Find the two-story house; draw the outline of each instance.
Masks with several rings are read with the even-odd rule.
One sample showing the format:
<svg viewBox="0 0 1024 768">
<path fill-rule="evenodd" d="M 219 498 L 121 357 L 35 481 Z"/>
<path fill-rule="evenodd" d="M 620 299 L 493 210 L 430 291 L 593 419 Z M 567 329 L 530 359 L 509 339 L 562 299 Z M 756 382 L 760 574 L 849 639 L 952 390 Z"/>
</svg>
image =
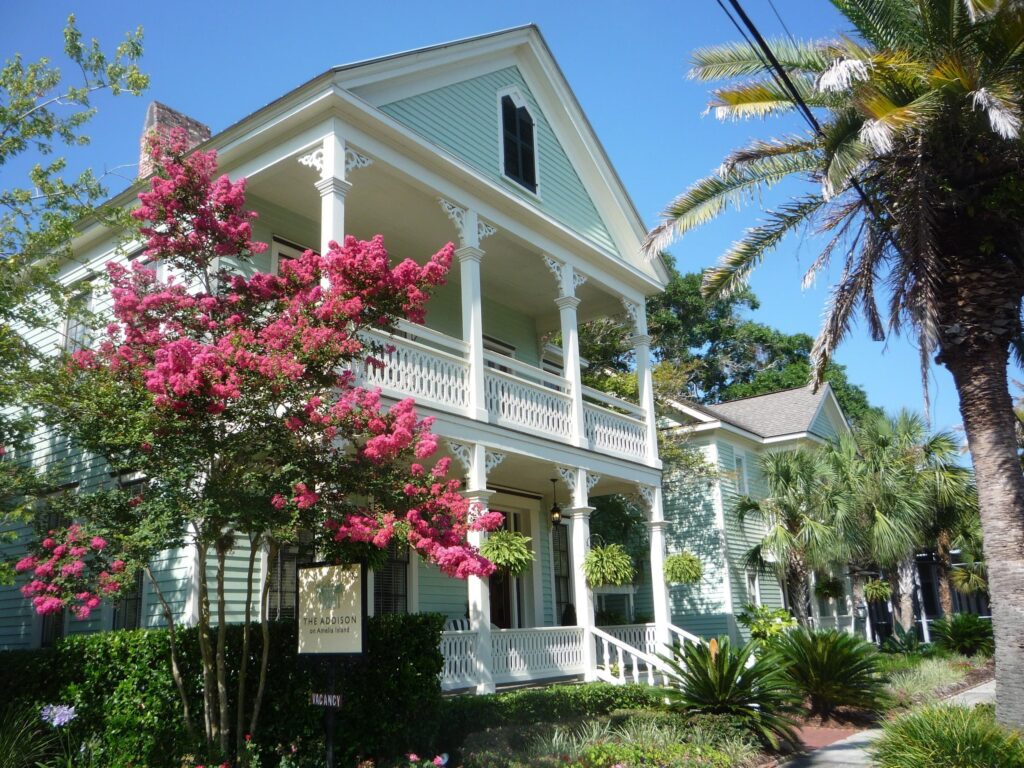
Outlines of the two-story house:
<svg viewBox="0 0 1024 768">
<path fill-rule="evenodd" d="M 652 652 L 670 642 L 669 596 L 663 581 L 653 580 L 652 623 L 606 632 L 594 626 L 594 599 L 579 569 L 589 545 L 590 499 L 599 494 L 634 494 L 648 511 L 651 573 L 661 574 L 665 529 L 644 298 L 663 289 L 667 276 L 661 264 L 639 256 L 645 227 L 537 27 L 524 27 L 330 69 L 211 137 L 202 125 L 158 104 L 150 108 L 147 127 L 184 126 L 203 149 L 217 149 L 222 172 L 248 179 L 248 205 L 260 213 L 254 236 L 270 245 L 257 266 L 270 272 L 305 248 L 323 249 L 346 233 L 366 240 L 380 232 L 393 257 L 423 257 L 451 240 L 458 249 L 449 282 L 428 304 L 425 325 L 402 324 L 383 368 L 360 371 L 364 381 L 392 400 L 414 396 L 421 413 L 432 415 L 444 450 L 464 469 L 467 496 L 506 515 L 510 527 L 531 537 L 534 564 L 523 576 L 456 581 L 402 552 L 393 552 L 386 568 L 373 575 L 371 611 L 438 611 L 450 618 L 443 642 L 446 687 L 492 690 L 496 683 L 574 675 L 624 679 L 624 669 L 650 669 Z M 86 621 L 37 618 L 15 588 L 0 588 L 0 648 L 50 643 L 57 634 L 163 624 L 160 607 L 144 582 L 132 597 Z M 628 402 L 582 386 L 577 327 L 588 319 L 624 316 L 633 328 L 639 401 Z M 195 621 L 198 609 L 196 552 L 189 548 L 163 553 L 153 570 L 180 621 Z M 111 259 L 125 259 L 112 232 L 93 224 L 74 240 L 75 259 L 61 274 L 72 285 Z M 270 598 L 273 618 L 293 617 L 296 551 L 284 552 Z M 243 617 L 246 550 L 233 550 L 225 590 L 232 621 Z M 111 481 L 100 462 L 77 459 L 67 485 L 81 493 Z M 46 464 L 70 449 L 42 436 L 35 461 Z M 83 343 L 85 331 L 70 321 L 64 338 L 39 338 L 40 346 Z M 137 184 L 112 202 L 130 206 L 139 190 Z"/>
</svg>

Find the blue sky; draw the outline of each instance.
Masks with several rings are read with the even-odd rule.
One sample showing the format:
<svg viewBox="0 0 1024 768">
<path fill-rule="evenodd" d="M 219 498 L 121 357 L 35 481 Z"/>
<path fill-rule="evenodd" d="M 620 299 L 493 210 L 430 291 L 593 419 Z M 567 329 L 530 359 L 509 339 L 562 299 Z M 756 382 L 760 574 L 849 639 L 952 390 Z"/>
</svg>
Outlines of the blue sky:
<svg viewBox="0 0 1024 768">
<path fill-rule="evenodd" d="M 206 123 L 218 131 L 331 66 L 527 23 L 537 23 L 648 226 L 654 223 L 665 204 L 691 182 L 714 169 L 726 152 L 750 139 L 779 133 L 780 124 L 720 123 L 703 114 L 708 86 L 685 78 L 690 51 L 698 47 L 738 38 L 714 0 L 659 2 L 503 2 L 452 0 L 441 4 L 392 0 L 372 2 L 180 2 L 172 3 L 49 1 L 0 4 L 0 57 L 20 52 L 28 59 L 59 53 L 63 20 L 74 11 L 84 35 L 99 37 L 109 48 L 127 30 L 141 24 L 145 32 L 144 69 L 152 76 L 151 90 L 142 98 L 100 99 L 100 112 L 89 128 L 93 145 L 75 152 L 74 163 L 133 176 L 134 168 L 116 169 L 137 160 L 139 135 L 148 100 L 157 99 Z M 823 274 L 816 287 L 802 292 L 799 279 L 815 254 L 815 242 L 790 239 L 756 272 L 751 284 L 762 302 L 753 318 L 788 332 L 817 333 L 831 276 Z M 872 343 L 861 326 L 837 354 L 853 381 L 865 387 L 873 402 L 890 410 L 923 407 L 917 350 L 904 339 Z M 671 249 L 681 270 L 706 268 L 759 215 L 756 204 L 685 237 Z M 803 38 L 835 36 L 847 28 L 825 0 L 775 0 L 775 6 L 792 35 Z M 961 422 L 952 379 L 944 369 L 931 369 L 932 417 L 935 428 L 951 428 Z M 768 37 L 784 34 L 768 0 L 746 0 L 745 8 Z M 0 187 L 15 183 L 9 167 L 0 174 Z M 109 186 L 118 190 L 125 184 L 114 175 Z"/>
</svg>

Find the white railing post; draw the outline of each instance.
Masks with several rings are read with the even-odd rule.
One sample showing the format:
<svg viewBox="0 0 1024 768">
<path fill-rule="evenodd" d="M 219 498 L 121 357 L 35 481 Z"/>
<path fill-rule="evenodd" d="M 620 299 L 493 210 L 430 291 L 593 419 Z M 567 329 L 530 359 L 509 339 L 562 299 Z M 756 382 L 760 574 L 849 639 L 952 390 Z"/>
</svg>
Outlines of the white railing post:
<svg viewBox="0 0 1024 768">
<path fill-rule="evenodd" d="M 645 303 L 642 298 L 638 303 L 623 296 L 622 301 L 624 308 L 634 323 L 634 334 L 631 339 L 635 352 L 638 392 L 640 405 L 644 412 L 644 419 L 646 427 L 646 459 L 652 463 L 658 456 L 656 415 L 654 401 L 653 385 L 650 361 L 650 348 L 651 338 L 648 334 Z"/>
<path fill-rule="evenodd" d="M 595 680 L 596 668 L 596 650 L 593 632 L 595 625 L 595 617 L 593 593 L 586 581 L 582 568 L 590 543 L 590 515 L 595 508 L 588 506 L 587 473 L 585 469 L 560 466 L 556 468 L 572 492 L 573 505 L 569 512 L 571 523 L 571 558 L 573 573 L 573 589 L 577 623 L 584 631 L 584 658 L 585 680 L 590 681 Z"/>
<path fill-rule="evenodd" d="M 469 576 L 467 581 L 470 627 L 476 634 L 476 691 L 481 694 L 493 693 L 495 689 L 492 667 L 492 647 L 489 582 L 477 576 Z M 482 444 L 473 444 L 470 457 L 466 497 L 472 506 L 471 517 L 488 512 L 488 501 L 493 492 L 486 490 L 486 450 Z M 487 535 L 480 531 L 470 531 L 468 535 L 470 545 L 479 548 Z"/>
<path fill-rule="evenodd" d="M 440 197 L 440 204 L 459 232 L 460 247 L 455 251 L 460 268 L 462 328 L 463 340 L 468 346 L 469 379 L 469 417 L 486 422 L 488 417 L 485 403 L 484 382 L 482 299 L 480 272 L 484 252 L 480 247 L 481 240 L 495 232 L 494 228 L 481 221 L 475 210 L 458 206 Z"/>
<path fill-rule="evenodd" d="M 664 518 L 662 492 L 661 486 L 639 485 L 639 492 L 649 511 L 649 530 L 652 594 L 656 634 L 656 642 L 659 653 L 668 653 L 670 645 L 669 628 L 671 621 L 670 593 L 664 575 L 664 566 L 666 545 L 665 530 L 668 524 Z"/>
<path fill-rule="evenodd" d="M 575 294 L 576 288 L 583 284 L 587 278 L 573 268 L 571 264 L 561 262 L 548 255 L 544 255 L 545 262 L 555 276 L 558 287 L 558 297 L 554 300 L 559 310 L 562 342 L 563 376 L 568 381 L 569 393 L 572 399 L 571 441 L 574 445 L 587 447 L 588 443 L 585 433 L 580 362 L 577 309 L 581 301 Z"/>
</svg>

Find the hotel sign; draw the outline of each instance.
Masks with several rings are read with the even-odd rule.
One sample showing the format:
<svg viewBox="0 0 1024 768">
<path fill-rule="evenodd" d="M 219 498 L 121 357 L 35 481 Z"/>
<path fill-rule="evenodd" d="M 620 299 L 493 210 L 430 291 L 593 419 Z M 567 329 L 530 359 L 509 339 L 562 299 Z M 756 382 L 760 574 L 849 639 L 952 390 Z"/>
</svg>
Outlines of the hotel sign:
<svg viewBox="0 0 1024 768">
<path fill-rule="evenodd" d="M 298 567 L 297 576 L 298 654 L 339 655 L 361 654 L 365 652 L 367 615 L 366 577 L 365 566 L 313 564 Z"/>
</svg>

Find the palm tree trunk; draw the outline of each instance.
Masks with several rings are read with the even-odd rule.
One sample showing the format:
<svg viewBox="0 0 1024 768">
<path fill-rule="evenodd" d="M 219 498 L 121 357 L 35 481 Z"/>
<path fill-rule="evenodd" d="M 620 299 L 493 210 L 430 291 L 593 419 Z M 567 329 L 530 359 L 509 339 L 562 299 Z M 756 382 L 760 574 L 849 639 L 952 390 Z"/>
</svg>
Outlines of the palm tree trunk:
<svg viewBox="0 0 1024 768">
<path fill-rule="evenodd" d="M 806 567 L 800 558 L 796 555 L 791 555 L 787 575 L 787 582 L 789 590 L 790 606 L 795 618 L 802 627 L 810 627 L 810 622 L 807 609 L 809 600 L 808 585 L 808 576 Z"/>
<path fill-rule="evenodd" d="M 952 566 L 951 551 L 950 531 L 940 530 L 936 539 L 937 581 L 937 588 L 940 605 L 943 617 L 950 617 L 953 613 L 953 602 L 950 575 Z"/>
<path fill-rule="evenodd" d="M 1016 451 L 1015 420 L 1007 380 L 1008 351 L 1006 342 L 998 339 L 986 343 L 945 345 L 944 362 L 954 377 L 976 477 L 984 541 L 984 550 L 989 572 L 989 583 L 995 638 L 995 659 L 997 686 L 997 719 L 1004 724 L 1019 728 L 1024 726 L 1024 601 L 1019 600 L 1024 591 L 1024 478 Z"/>
<path fill-rule="evenodd" d="M 916 560 L 912 556 L 898 562 L 897 571 L 898 599 L 893 605 L 897 610 L 897 618 L 904 631 L 911 631 L 914 626 L 913 593 L 914 589 L 914 569 L 916 565 Z"/>
</svg>

